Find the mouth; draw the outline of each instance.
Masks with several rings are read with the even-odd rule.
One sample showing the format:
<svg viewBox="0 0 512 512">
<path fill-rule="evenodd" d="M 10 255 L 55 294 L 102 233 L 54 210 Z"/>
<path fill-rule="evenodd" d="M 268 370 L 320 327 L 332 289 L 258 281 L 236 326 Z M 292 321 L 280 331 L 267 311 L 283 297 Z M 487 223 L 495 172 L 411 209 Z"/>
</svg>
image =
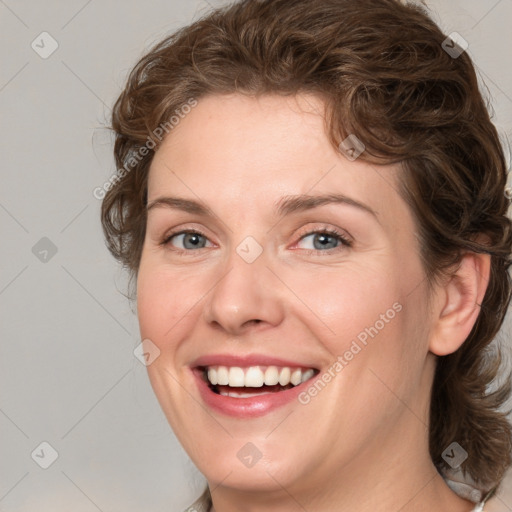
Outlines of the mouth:
<svg viewBox="0 0 512 512">
<path fill-rule="evenodd" d="M 247 367 L 233 366 L 209 366 L 200 368 L 203 379 L 215 394 L 237 398 L 247 398 L 285 391 L 305 382 L 314 377 L 317 372 L 314 368 L 299 368 L 271 366 L 251 366 Z"/>
<path fill-rule="evenodd" d="M 213 393 L 226 397 L 241 399 L 248 399 L 260 396 L 283 392 L 299 386 L 315 377 L 319 372 L 317 368 L 278 366 L 250 366 L 246 367 L 234 366 L 213 365 L 196 367 L 202 379 Z"/>
<path fill-rule="evenodd" d="M 196 359 L 190 366 L 204 409 L 211 413 L 218 413 L 240 419 L 257 418 L 282 408 L 295 406 L 300 403 L 298 399 L 300 394 L 320 372 L 320 366 L 309 366 L 305 357 L 295 361 L 263 354 L 247 354 L 241 355 L 225 353 L 206 354 Z"/>
</svg>

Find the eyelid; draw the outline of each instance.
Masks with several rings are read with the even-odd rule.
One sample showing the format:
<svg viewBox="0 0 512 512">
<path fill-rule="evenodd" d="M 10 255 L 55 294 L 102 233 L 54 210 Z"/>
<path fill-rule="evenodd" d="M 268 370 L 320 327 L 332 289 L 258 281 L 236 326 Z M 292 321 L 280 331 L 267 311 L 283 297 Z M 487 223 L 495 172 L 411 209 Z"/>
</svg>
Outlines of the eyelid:
<svg viewBox="0 0 512 512">
<path fill-rule="evenodd" d="M 298 240 L 292 245 L 295 246 L 306 237 L 317 234 L 327 234 L 339 240 L 340 244 L 336 247 L 324 250 L 312 249 L 301 249 L 304 251 L 311 253 L 329 253 L 334 252 L 352 247 L 354 242 L 352 237 L 343 230 L 326 225 L 322 226 L 317 228 L 303 228 L 303 233 L 298 236 Z"/>
<path fill-rule="evenodd" d="M 185 222 L 179 223 L 167 229 L 163 230 L 164 235 L 158 235 L 158 237 L 162 242 L 170 238 L 170 237 L 185 233 L 196 233 L 206 238 L 210 241 L 213 241 L 211 236 L 212 230 L 204 228 L 203 223 L 191 222 Z"/>
<path fill-rule="evenodd" d="M 196 234 L 201 236 L 205 238 L 209 242 L 215 245 L 205 233 L 200 230 L 196 228 L 191 228 L 183 227 L 185 228 L 180 228 L 176 230 L 172 230 L 164 235 L 160 244 L 165 246 L 169 244 L 171 239 L 177 236 L 187 234 Z M 174 250 L 185 252 L 191 252 L 190 250 L 177 248 Z"/>
<path fill-rule="evenodd" d="M 315 233 L 330 233 L 335 234 L 342 237 L 348 241 L 353 241 L 352 237 L 347 231 L 337 227 L 328 224 L 322 223 L 308 223 L 304 228 L 300 228 L 298 236 L 300 239 L 307 235 Z M 317 227 L 311 227 L 311 224 L 316 224 Z"/>
</svg>

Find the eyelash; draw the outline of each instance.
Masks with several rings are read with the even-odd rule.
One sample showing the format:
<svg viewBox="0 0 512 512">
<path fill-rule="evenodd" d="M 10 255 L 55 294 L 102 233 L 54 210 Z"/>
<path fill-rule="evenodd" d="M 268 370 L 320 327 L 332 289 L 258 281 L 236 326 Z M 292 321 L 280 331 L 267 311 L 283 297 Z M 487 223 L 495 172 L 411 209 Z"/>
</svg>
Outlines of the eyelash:
<svg viewBox="0 0 512 512">
<path fill-rule="evenodd" d="M 325 253 L 330 254 L 337 251 L 348 248 L 352 247 L 352 241 L 347 238 L 344 234 L 334 228 L 325 226 L 318 229 L 308 231 L 299 237 L 299 242 L 305 238 L 312 235 L 317 234 L 326 234 L 331 236 L 338 240 L 340 243 L 337 247 L 324 250 L 312 249 L 301 249 L 308 254 L 312 254 Z"/>
<path fill-rule="evenodd" d="M 197 230 L 193 229 L 187 229 L 179 231 L 173 232 L 164 237 L 164 238 L 160 244 L 161 246 L 165 246 L 170 245 L 170 240 L 176 236 L 184 234 L 196 234 L 201 236 L 207 238 L 205 234 Z M 179 254 L 189 253 L 194 251 L 184 249 L 172 248 L 172 250 Z"/>
<path fill-rule="evenodd" d="M 327 234 L 337 239 L 341 243 L 337 247 L 324 250 L 312 249 L 303 249 L 307 254 L 330 253 L 338 251 L 344 248 L 352 248 L 353 242 L 347 238 L 344 234 L 335 229 L 326 226 L 325 227 L 307 232 L 300 236 L 299 242 L 308 236 L 316 234 Z M 165 236 L 160 245 L 165 246 L 170 245 L 171 239 L 178 235 L 187 234 L 196 234 L 208 239 L 206 235 L 198 230 L 191 229 L 184 230 L 173 232 Z M 178 254 L 182 254 L 194 252 L 193 250 L 187 249 L 172 248 L 172 250 Z"/>
</svg>

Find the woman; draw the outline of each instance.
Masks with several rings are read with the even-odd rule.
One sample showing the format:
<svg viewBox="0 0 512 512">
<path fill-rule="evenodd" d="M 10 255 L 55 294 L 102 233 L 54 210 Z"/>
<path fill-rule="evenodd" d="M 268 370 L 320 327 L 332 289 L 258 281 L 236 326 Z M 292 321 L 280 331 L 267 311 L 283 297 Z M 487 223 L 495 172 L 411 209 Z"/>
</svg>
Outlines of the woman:
<svg viewBox="0 0 512 512">
<path fill-rule="evenodd" d="M 447 38 L 420 8 L 390 0 L 248 0 L 214 12 L 159 43 L 137 64 L 114 108 L 115 155 L 120 175 L 103 200 L 102 221 L 109 249 L 128 269 L 135 280 L 138 314 L 150 382 L 176 436 L 209 483 L 206 492 L 189 510 L 217 511 L 460 511 L 481 510 L 486 499 L 494 493 L 510 463 L 511 428 L 500 408 L 510 393 L 508 378 L 501 388 L 494 382 L 499 370 L 499 352 L 490 350 L 510 300 L 511 223 L 507 217 L 506 166 L 500 143 L 480 95 L 474 69 L 460 37 Z"/>
</svg>

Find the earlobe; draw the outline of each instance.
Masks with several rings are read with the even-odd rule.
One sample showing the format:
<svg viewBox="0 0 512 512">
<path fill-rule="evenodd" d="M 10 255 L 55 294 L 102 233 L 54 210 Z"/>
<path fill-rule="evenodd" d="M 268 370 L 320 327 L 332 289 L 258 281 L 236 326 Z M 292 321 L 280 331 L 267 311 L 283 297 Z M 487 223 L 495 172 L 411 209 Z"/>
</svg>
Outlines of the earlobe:
<svg viewBox="0 0 512 512">
<path fill-rule="evenodd" d="M 469 335 L 479 315 L 482 302 L 486 292 L 490 276 L 490 266 L 491 258 L 489 254 L 467 253 L 463 257 L 454 275 L 439 290 L 440 304 L 431 335 L 429 348 L 432 353 L 441 356 L 455 352 L 464 342 Z"/>
</svg>

